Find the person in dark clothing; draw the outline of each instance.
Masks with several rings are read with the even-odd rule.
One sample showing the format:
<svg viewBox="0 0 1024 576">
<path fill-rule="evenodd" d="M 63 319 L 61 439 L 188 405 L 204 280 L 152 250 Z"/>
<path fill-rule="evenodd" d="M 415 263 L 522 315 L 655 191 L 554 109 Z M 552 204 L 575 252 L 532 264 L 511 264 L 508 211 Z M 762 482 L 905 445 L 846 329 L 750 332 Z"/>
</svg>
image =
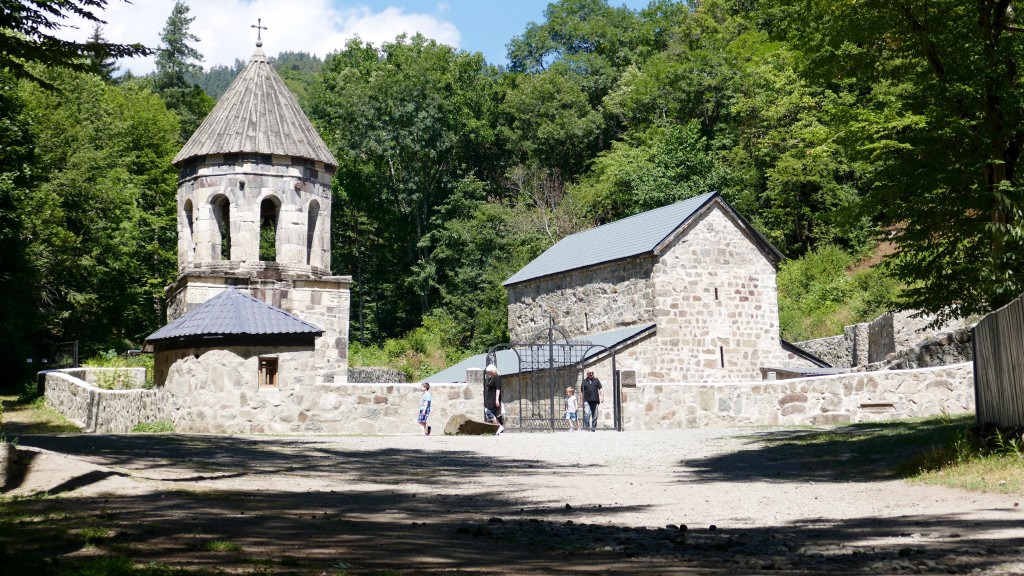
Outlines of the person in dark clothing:
<svg viewBox="0 0 1024 576">
<path fill-rule="evenodd" d="M 498 425 L 497 434 L 501 434 L 504 430 L 501 409 L 501 379 L 495 364 L 489 364 L 485 370 L 484 383 L 484 397 L 485 419 L 486 423 L 493 423 Z"/>
<path fill-rule="evenodd" d="M 589 428 L 592 432 L 596 430 L 597 420 L 599 405 L 603 400 L 603 395 L 602 384 L 594 375 L 593 370 L 588 370 L 586 376 L 582 384 L 582 389 L 584 404 L 584 414 L 583 429 Z"/>
</svg>

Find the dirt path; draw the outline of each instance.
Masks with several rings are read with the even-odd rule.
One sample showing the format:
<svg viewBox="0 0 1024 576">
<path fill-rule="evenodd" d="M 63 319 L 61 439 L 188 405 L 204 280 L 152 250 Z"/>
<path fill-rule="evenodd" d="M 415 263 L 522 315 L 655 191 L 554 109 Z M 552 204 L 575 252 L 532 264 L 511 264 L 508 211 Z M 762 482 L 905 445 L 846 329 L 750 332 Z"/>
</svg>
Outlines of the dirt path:
<svg viewBox="0 0 1024 576">
<path fill-rule="evenodd" d="M 19 446 L 32 458 L 28 474 L 10 494 L 24 496 L 46 492 L 55 497 L 17 500 L 18 511 L 52 519 L 28 524 L 19 539 L 0 539 L 12 551 L 66 560 L 111 552 L 170 566 L 218 568 L 232 573 L 367 574 L 393 569 L 393 574 L 746 573 L 948 573 L 1024 574 L 1024 515 L 1019 496 L 979 494 L 889 480 L 878 465 L 858 468 L 856 475 L 836 472 L 847 455 L 828 447 L 809 447 L 763 442 L 787 431 L 703 429 L 644 432 L 506 434 L 499 437 L 237 437 L 170 435 L 125 435 L 23 436 Z M 70 531 L 56 540 L 48 530 L 61 522 Z M 106 533 L 86 546 L 82 534 Z M 216 542 L 229 542 L 228 550 L 214 550 Z"/>
</svg>

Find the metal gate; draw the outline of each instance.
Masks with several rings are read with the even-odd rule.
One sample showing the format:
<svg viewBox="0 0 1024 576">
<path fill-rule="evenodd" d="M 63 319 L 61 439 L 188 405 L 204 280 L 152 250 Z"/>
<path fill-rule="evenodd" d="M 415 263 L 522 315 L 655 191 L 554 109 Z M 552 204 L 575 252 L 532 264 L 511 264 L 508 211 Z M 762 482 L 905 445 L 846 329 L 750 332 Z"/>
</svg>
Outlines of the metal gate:
<svg viewBox="0 0 1024 576">
<path fill-rule="evenodd" d="M 608 347 L 581 340 L 570 340 L 561 329 L 552 326 L 541 332 L 547 335 L 546 342 L 510 343 L 494 346 L 488 351 L 487 364 L 498 363 L 499 356 L 505 361 L 516 362 L 515 371 L 506 366 L 502 368 L 502 413 L 506 429 L 532 431 L 569 430 L 569 422 L 565 417 L 565 390 L 571 385 L 580 399 L 578 415 L 579 421 L 583 420 L 582 384 L 584 367 L 610 357 L 612 382 L 602 382 L 605 388 L 605 402 L 599 406 L 598 428 L 621 430 L 621 403 L 614 351 Z M 607 412 L 609 404 L 612 412 L 611 419 L 599 415 Z"/>
</svg>

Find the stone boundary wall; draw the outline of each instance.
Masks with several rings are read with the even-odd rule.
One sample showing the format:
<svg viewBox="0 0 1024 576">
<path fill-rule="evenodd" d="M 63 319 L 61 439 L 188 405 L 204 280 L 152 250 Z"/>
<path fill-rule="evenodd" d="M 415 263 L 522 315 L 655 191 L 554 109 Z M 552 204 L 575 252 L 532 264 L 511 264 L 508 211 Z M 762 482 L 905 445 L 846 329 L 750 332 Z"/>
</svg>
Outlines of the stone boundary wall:
<svg viewBox="0 0 1024 576">
<path fill-rule="evenodd" d="M 953 332 L 942 334 L 933 339 L 926 340 L 911 348 L 901 350 L 887 356 L 883 361 L 852 369 L 856 371 L 899 370 L 938 366 L 942 366 L 973 361 L 973 332 L 968 329 L 960 329 Z"/>
<path fill-rule="evenodd" d="M 61 371 L 72 377 L 84 381 L 90 385 L 103 388 L 108 386 L 112 389 L 126 390 L 144 388 L 146 381 L 146 368 L 115 368 L 86 367 L 82 368 L 66 369 Z"/>
<path fill-rule="evenodd" d="M 852 357 L 852 343 L 843 335 L 838 335 L 829 337 L 794 343 L 795 346 L 827 362 L 832 366 L 838 368 L 849 368 L 850 360 Z"/>
<path fill-rule="evenodd" d="M 974 412 L 973 362 L 965 362 L 957 365 L 911 370 L 864 372 L 784 380 L 710 384 L 638 384 L 636 388 L 623 388 L 623 425 L 625 430 L 637 430 L 715 426 L 799 425 L 827 425 Z M 601 419 L 608 423 L 612 416 L 610 408 L 602 410 Z"/>
<path fill-rule="evenodd" d="M 76 377 L 71 374 L 87 373 L 93 369 L 72 369 L 48 372 L 45 377 L 45 396 L 48 403 L 77 426 L 87 432 L 104 433 L 121 433 L 130 432 L 135 425 L 144 422 L 152 422 L 161 419 L 162 407 L 157 391 L 137 389 L 131 390 L 105 390 L 92 385 L 86 380 Z"/>
<path fill-rule="evenodd" d="M 396 369 L 380 367 L 348 367 L 348 383 L 403 383 L 407 380 L 404 372 Z"/>
<path fill-rule="evenodd" d="M 975 323 L 973 319 L 961 319 L 952 321 L 938 328 L 926 328 L 933 319 L 932 315 L 913 319 L 913 311 L 904 311 L 883 314 L 871 322 L 846 326 L 842 335 L 828 337 L 792 343 L 798 347 L 819 357 L 837 368 L 847 368 L 866 367 L 870 370 L 877 369 L 895 359 L 904 357 L 906 351 L 929 346 L 934 342 L 947 340 L 955 334 L 965 330 L 969 332 L 971 326 Z M 969 355 L 947 351 L 933 356 L 944 356 L 950 359 L 948 363 L 962 362 L 973 358 Z M 903 368 L 934 365 L 910 362 L 893 368 Z M 918 352 L 907 352 L 912 355 Z"/>
<path fill-rule="evenodd" d="M 706 384 L 683 383 L 643 384 L 622 389 L 624 430 L 639 430 L 715 426 L 827 425 L 973 412 L 974 408 L 973 362 L 929 368 L 852 373 L 785 380 Z M 115 391 L 98 389 L 56 370 L 47 374 L 47 401 L 86 431 L 104 433 L 128 432 L 138 422 L 172 419 L 178 432 L 217 433 L 408 434 L 420 433 L 416 417 L 422 394 L 418 384 L 345 384 L 312 386 L 300 402 L 268 399 L 263 408 L 248 411 L 247 421 L 219 422 L 174 419 L 172 406 L 182 401 L 158 390 Z M 475 419 L 483 418 L 480 383 L 432 383 L 433 407 L 429 423 L 438 434 L 453 415 L 466 414 Z M 609 426 L 612 421 L 610 400 L 603 404 L 598 425 Z"/>
</svg>

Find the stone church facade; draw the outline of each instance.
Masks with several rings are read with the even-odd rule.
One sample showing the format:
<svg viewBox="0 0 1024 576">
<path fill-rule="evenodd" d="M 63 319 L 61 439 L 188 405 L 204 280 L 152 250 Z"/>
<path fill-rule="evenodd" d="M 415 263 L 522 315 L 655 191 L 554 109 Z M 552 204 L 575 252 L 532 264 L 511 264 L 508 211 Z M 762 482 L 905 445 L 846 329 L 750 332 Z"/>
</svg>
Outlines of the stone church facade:
<svg viewBox="0 0 1024 576">
<path fill-rule="evenodd" d="M 617 369 L 634 371 L 637 383 L 760 381 L 768 368 L 785 366 L 797 370 L 822 367 L 780 341 L 775 267 L 783 256 L 717 193 L 710 193 L 570 236 L 547 251 L 507 281 L 510 339 L 522 343 L 551 320 L 574 336 L 586 341 L 587 335 L 654 323 L 656 328 L 645 337 L 617 351 Z"/>
</svg>

